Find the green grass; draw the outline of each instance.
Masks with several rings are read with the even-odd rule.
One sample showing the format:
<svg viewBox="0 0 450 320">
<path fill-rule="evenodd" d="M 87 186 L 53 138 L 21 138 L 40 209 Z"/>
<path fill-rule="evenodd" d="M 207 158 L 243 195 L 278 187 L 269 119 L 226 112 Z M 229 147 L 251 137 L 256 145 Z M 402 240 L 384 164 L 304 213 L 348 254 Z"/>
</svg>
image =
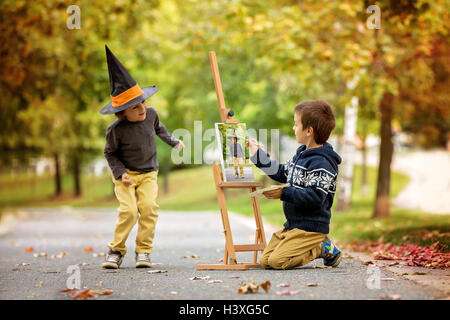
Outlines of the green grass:
<svg viewBox="0 0 450 320">
<path fill-rule="evenodd" d="M 332 210 L 332 217 L 330 229 L 330 235 L 339 241 L 366 240 L 376 241 L 380 240 L 397 244 L 407 241 L 423 245 L 429 245 L 437 241 L 445 251 L 450 251 L 450 238 L 442 233 L 450 234 L 450 223 L 447 215 L 432 214 L 416 210 L 410 210 L 402 209 L 391 206 L 391 217 L 371 219 L 375 194 L 377 168 L 368 168 L 368 185 L 366 195 L 362 194 L 361 179 L 361 166 L 357 165 L 355 169 L 352 197 L 352 203 L 350 209 L 344 212 L 335 211 L 337 195 Z M 73 181 L 70 176 L 63 176 L 63 184 L 64 196 L 57 198 L 53 198 L 53 178 L 49 175 L 37 177 L 27 174 L 15 175 L 0 175 L 0 211 L 9 208 L 32 206 L 49 207 L 68 205 L 76 207 L 98 206 L 105 207 L 115 207 L 119 204 L 113 195 L 113 186 L 109 173 L 98 177 L 86 175 L 82 177 L 83 196 L 78 198 L 72 197 L 71 193 Z M 211 167 L 205 166 L 175 171 L 170 174 L 168 192 L 164 194 L 162 175 L 158 177 L 159 190 L 158 201 L 161 210 L 184 210 L 188 211 L 207 210 L 219 211 Z M 246 190 L 238 189 L 230 189 L 226 191 L 228 210 L 249 216 L 253 216 L 252 204 Z M 281 227 L 285 220 L 282 210 L 282 203 L 278 200 L 270 200 L 260 197 L 259 202 L 264 219 L 276 226 Z M 395 197 L 409 182 L 409 177 L 393 171 L 391 179 L 391 198 Z M 259 170 L 255 169 L 255 178 L 260 181 L 264 178 Z M 274 183 L 266 177 L 264 181 L 266 185 Z"/>
</svg>

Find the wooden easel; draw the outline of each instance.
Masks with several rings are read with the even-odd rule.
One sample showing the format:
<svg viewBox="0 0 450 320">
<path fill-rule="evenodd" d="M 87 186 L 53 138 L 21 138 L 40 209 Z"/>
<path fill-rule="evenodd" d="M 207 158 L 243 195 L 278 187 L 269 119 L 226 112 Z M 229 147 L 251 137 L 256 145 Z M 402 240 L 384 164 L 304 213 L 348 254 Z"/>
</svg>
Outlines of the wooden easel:
<svg viewBox="0 0 450 320">
<path fill-rule="evenodd" d="M 266 242 L 263 224 L 258 203 L 256 196 L 251 198 L 256 226 L 255 240 L 254 244 L 234 245 L 229 220 L 225 194 L 225 188 L 248 188 L 250 193 L 255 191 L 257 187 L 263 187 L 263 182 L 225 182 L 220 168 L 215 162 L 212 166 L 213 173 L 222 220 L 225 238 L 225 251 L 223 260 L 223 264 L 196 265 L 196 270 L 229 270 L 245 270 L 251 268 L 260 268 L 261 266 L 257 261 L 258 251 L 263 251 L 266 246 Z M 240 122 L 235 119 L 231 119 L 233 112 L 225 107 L 224 99 L 215 52 L 211 51 L 209 55 L 212 72 L 219 105 L 220 116 L 223 123 L 236 124 Z M 245 252 L 248 251 L 254 251 L 253 262 L 237 262 L 236 256 L 236 252 Z"/>
</svg>

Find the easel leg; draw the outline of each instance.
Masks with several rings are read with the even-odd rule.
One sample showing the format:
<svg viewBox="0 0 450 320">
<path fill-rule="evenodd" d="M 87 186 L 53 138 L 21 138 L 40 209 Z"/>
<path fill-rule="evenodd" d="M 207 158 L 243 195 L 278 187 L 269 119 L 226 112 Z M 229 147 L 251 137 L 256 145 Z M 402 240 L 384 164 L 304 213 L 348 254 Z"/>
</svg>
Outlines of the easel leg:
<svg viewBox="0 0 450 320">
<path fill-rule="evenodd" d="M 256 227 L 255 240 L 255 244 L 259 244 L 260 243 L 264 244 L 264 248 L 266 245 L 266 243 L 264 229 L 261 215 L 260 210 L 259 204 L 256 198 L 252 196 L 252 203 L 254 214 L 255 221 L 257 228 Z M 257 263 L 257 257 L 258 253 L 256 250 L 254 253 L 254 257 L 253 259 L 254 263 Z M 257 189 L 255 187 L 251 187 L 249 192 L 253 192 Z"/>
<path fill-rule="evenodd" d="M 221 181 L 220 174 L 220 170 L 217 165 L 213 164 L 213 171 L 216 184 L 216 188 L 221 215 L 224 229 L 225 237 L 225 242 L 226 240 L 225 246 L 224 263 L 227 264 L 230 262 L 232 264 L 236 264 L 237 262 L 232 238 L 230 225 L 229 223 L 228 212 L 226 207 L 225 194 L 223 189 L 219 187 L 220 181 Z"/>
</svg>

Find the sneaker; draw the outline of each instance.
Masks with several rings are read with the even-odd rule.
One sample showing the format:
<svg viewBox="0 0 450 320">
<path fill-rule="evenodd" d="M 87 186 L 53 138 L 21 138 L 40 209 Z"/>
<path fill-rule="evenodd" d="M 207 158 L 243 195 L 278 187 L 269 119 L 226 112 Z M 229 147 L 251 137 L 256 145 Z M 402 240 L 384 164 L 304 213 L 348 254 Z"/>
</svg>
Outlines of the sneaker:
<svg viewBox="0 0 450 320">
<path fill-rule="evenodd" d="M 327 236 L 323 242 L 321 244 L 321 251 L 320 258 L 324 258 L 324 265 L 326 266 L 337 267 L 342 259 L 341 252 L 335 245 Z"/>
<path fill-rule="evenodd" d="M 105 262 L 103 262 L 102 266 L 103 268 L 112 269 L 118 269 L 120 266 L 123 260 L 123 255 L 118 251 L 114 251 L 110 249 L 106 257 Z"/>
<path fill-rule="evenodd" d="M 136 268 L 149 268 L 153 265 L 151 265 L 150 253 L 136 253 L 135 259 L 136 261 Z"/>
</svg>

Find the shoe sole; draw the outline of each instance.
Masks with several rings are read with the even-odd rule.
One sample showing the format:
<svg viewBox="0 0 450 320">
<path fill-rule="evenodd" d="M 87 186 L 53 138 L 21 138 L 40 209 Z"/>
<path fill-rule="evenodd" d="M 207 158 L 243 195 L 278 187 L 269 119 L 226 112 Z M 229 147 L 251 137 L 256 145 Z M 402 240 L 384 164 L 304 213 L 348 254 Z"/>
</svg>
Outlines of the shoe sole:
<svg viewBox="0 0 450 320">
<path fill-rule="evenodd" d="M 118 269 L 119 267 L 118 265 L 110 263 L 103 263 L 102 266 L 102 268 L 109 269 Z"/>
<path fill-rule="evenodd" d="M 139 262 L 137 263 L 136 264 L 136 268 L 150 268 L 152 266 L 151 263 L 145 262 Z"/>
<path fill-rule="evenodd" d="M 340 263 L 342 259 L 342 256 L 340 251 L 334 261 L 330 264 L 325 264 L 326 266 L 337 267 Z"/>
</svg>

